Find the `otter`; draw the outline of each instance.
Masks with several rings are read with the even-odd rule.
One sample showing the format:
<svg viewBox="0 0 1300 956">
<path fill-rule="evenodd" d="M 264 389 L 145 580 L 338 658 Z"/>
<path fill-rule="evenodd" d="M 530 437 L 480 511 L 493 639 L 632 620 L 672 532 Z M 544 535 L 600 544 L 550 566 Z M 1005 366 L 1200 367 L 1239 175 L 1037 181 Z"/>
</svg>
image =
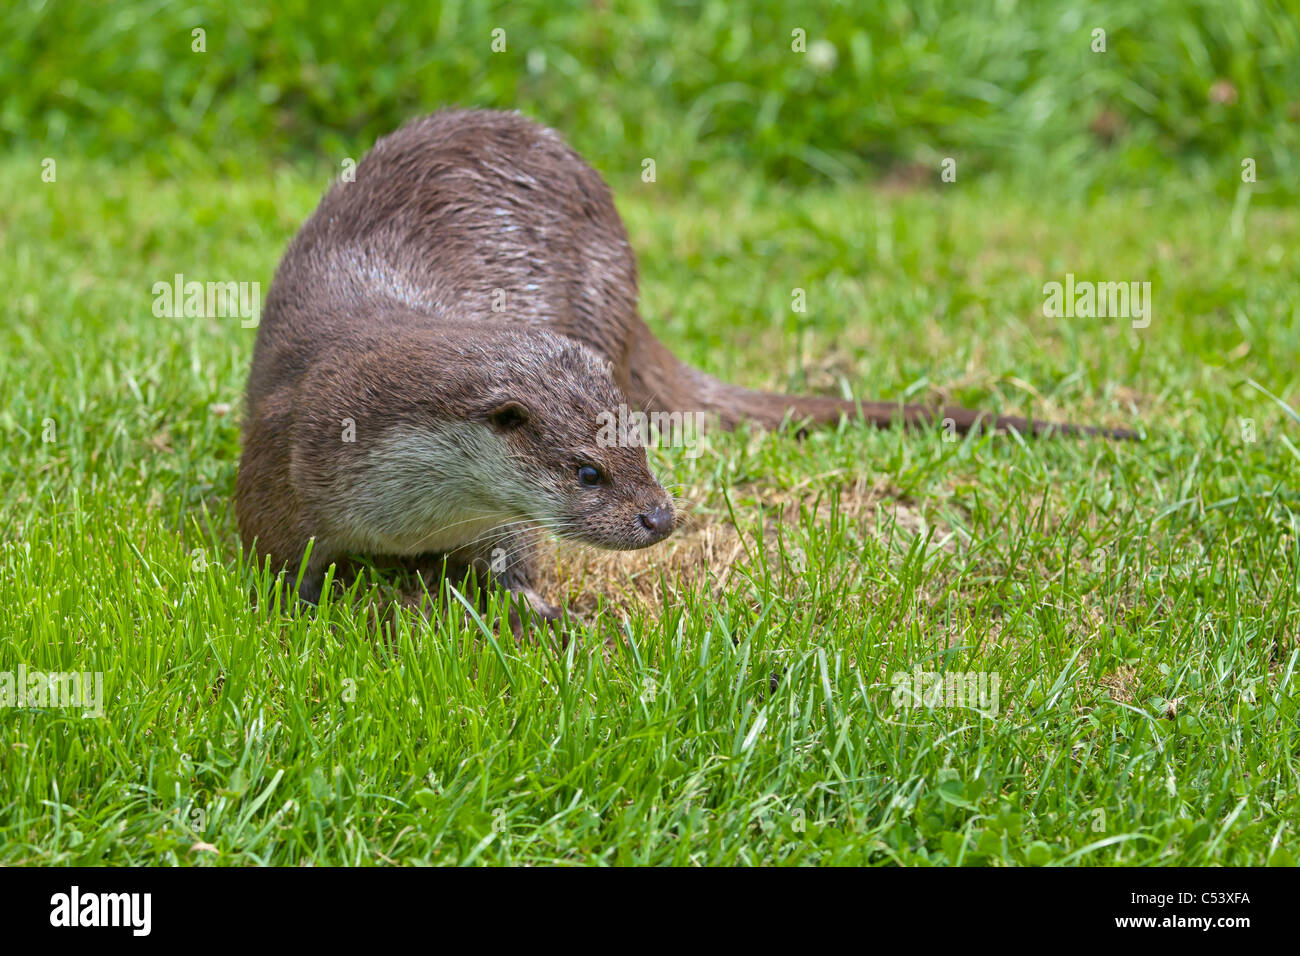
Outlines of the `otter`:
<svg viewBox="0 0 1300 956">
<path fill-rule="evenodd" d="M 602 414 L 623 406 L 648 413 L 702 412 L 724 429 L 746 420 L 771 429 L 791 420 L 828 425 L 846 417 L 879 426 L 950 422 L 962 432 L 978 427 L 1130 438 L 1133 432 L 1047 423 L 957 408 L 774 394 L 726 384 L 680 362 L 639 316 L 637 264 L 608 185 L 557 133 L 516 113 L 448 109 L 415 120 L 377 141 L 349 181 L 336 181 L 290 243 L 273 280 L 260 321 L 247 389 L 242 454 L 236 482 L 236 514 L 244 546 L 298 584 L 298 597 L 315 604 L 330 564 L 355 554 L 446 562 L 512 594 L 544 619 L 561 616 L 532 586 L 537 536 L 547 533 L 607 549 L 642 549 L 671 535 L 679 516 L 672 499 L 649 469 L 642 435 L 600 436 Z"/>
</svg>

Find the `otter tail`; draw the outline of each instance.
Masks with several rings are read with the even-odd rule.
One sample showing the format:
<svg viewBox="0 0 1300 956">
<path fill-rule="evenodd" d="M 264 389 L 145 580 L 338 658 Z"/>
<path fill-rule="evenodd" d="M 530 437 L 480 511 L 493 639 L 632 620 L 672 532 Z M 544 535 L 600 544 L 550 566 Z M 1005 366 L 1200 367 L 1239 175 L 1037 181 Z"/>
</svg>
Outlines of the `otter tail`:
<svg viewBox="0 0 1300 956">
<path fill-rule="evenodd" d="M 958 407 L 847 400 L 816 396 L 798 396 L 752 390 L 724 383 L 679 361 L 642 321 L 633 348 L 628 399 L 647 412 L 702 411 L 716 415 L 722 427 L 730 429 L 747 420 L 774 429 L 785 421 L 810 419 L 817 424 L 837 424 L 842 417 L 852 420 L 860 418 L 877 427 L 936 425 L 965 433 L 980 427 L 1038 435 L 1097 436 L 1131 441 L 1141 437 L 1132 430 L 1049 422 Z M 655 369 L 654 382 L 642 371 Z"/>
</svg>

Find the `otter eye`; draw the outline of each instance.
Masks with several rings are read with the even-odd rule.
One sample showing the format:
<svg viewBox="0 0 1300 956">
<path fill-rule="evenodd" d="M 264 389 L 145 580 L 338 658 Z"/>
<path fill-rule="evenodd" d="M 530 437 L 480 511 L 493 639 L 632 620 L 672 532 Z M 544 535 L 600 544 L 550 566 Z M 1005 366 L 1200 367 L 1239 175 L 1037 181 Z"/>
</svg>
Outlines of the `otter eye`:
<svg viewBox="0 0 1300 956">
<path fill-rule="evenodd" d="M 581 484 L 585 487 L 596 487 L 601 483 L 603 476 L 599 469 L 590 465 L 583 465 L 578 470 L 578 478 Z"/>
</svg>

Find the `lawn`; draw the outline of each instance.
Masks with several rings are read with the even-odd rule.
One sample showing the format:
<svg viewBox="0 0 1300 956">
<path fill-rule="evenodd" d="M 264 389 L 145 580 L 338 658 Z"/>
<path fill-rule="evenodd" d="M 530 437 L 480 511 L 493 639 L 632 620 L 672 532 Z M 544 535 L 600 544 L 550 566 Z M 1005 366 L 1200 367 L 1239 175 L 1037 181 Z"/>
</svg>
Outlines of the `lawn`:
<svg viewBox="0 0 1300 956">
<path fill-rule="evenodd" d="M 39 154 L 0 160 L 0 178 L 16 188 L 0 212 L 5 318 L 0 335 L 0 671 L 103 672 L 103 716 L 49 706 L 0 708 L 0 864 L 740 863 L 1293 864 L 1300 794 L 1297 720 L 1300 422 L 1251 382 L 1295 403 L 1300 332 L 1293 277 L 1298 214 L 1211 184 L 1184 181 L 1088 200 L 999 178 L 791 189 L 733 168 L 663 191 L 629 170 L 610 174 L 641 263 L 643 312 L 684 359 L 744 385 L 890 398 L 941 398 L 1014 413 L 1143 428 L 1143 442 L 868 430 L 711 434 L 698 458 L 669 447 L 651 453 L 656 472 L 691 509 L 691 524 L 663 546 L 628 555 L 559 547 L 547 561 L 546 593 L 575 613 L 569 647 L 499 637 L 461 603 L 388 615 L 399 582 L 370 578 L 309 613 L 251 602 L 268 581 L 240 555 L 232 510 L 243 387 L 255 333 L 235 319 L 155 318 L 151 287 L 174 276 L 261 281 L 264 294 L 284 244 L 314 205 L 332 170 L 302 163 L 166 176 L 144 161 L 61 160 L 56 183 L 41 183 Z M 1152 283 L 1152 321 L 1045 317 L 1043 285 L 1066 277 Z M 930 672 L 976 680 L 985 698 L 914 697 Z"/>
</svg>

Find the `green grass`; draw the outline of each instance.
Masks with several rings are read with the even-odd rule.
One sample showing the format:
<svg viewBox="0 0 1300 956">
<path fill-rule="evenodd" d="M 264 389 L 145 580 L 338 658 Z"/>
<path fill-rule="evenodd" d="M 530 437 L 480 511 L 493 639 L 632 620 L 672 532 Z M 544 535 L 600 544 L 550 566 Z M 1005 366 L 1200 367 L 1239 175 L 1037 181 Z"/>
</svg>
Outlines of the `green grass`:
<svg viewBox="0 0 1300 956">
<path fill-rule="evenodd" d="M 793 6 L 785 0 L 627 0 L 614 4 L 575 0 L 522 4 L 514 0 L 442 0 L 431 2 L 278 0 L 269 6 L 159 0 L 13 0 L 0 11 L 0 150 L 24 149 L 61 159 L 83 154 L 139 159 L 174 176 L 218 163 L 234 179 L 252 156 L 328 157 L 332 166 L 413 115 L 447 103 L 527 110 L 563 129 L 583 155 L 610 172 L 639 171 L 643 157 L 655 157 L 662 185 L 685 195 L 687 182 L 721 161 L 737 162 L 766 176 L 804 183 L 853 180 L 873 171 L 919 166 L 932 171 L 948 156 L 970 172 L 1034 168 L 1060 189 L 1113 189 L 1120 182 L 1146 184 L 1176 169 L 1230 178 L 1245 156 L 1254 158 L 1270 191 L 1294 199 L 1300 172 L 1300 29 L 1291 0 L 878 0 L 868 3 L 815 0 Z M 1095 30 L 1106 31 L 1105 52 L 1093 52 Z M 203 52 L 194 52 L 193 30 L 204 29 Z M 496 30 L 504 31 L 505 50 L 492 52 Z M 803 30 L 804 53 L 794 52 L 795 30 Z"/>
<path fill-rule="evenodd" d="M 316 166 L 168 179 L 147 163 L 60 162 L 57 184 L 41 184 L 38 154 L 0 160 L 0 179 L 18 186 L 0 212 L 0 274 L 6 293 L 0 340 L 0 670 L 103 671 L 105 717 L 41 708 L 0 709 L 0 863 L 923 863 L 1252 864 L 1294 862 L 1300 790 L 1297 721 L 1300 426 L 1250 381 L 1297 405 L 1296 213 L 1220 198 L 1203 182 L 1082 201 L 970 180 L 917 192 L 782 190 L 753 175 L 703 177 L 684 200 L 628 175 L 614 183 L 642 264 L 644 312 L 685 358 L 746 385 L 840 389 L 892 398 L 945 395 L 968 404 L 1114 424 L 1142 423 L 1149 438 L 1137 444 L 871 431 L 713 435 L 702 457 L 655 453 L 664 480 L 693 500 L 701 528 L 735 527 L 746 548 L 718 587 L 683 584 L 684 550 L 659 549 L 601 576 L 567 577 L 562 590 L 575 602 L 620 590 L 637 573 L 664 596 L 664 611 L 610 597 L 565 652 L 496 642 L 457 604 L 428 625 L 404 616 L 393 642 L 377 638 L 362 599 L 282 617 L 248 599 L 264 583 L 240 556 L 231 511 L 241 394 L 254 336 L 235 320 L 154 319 L 150 286 L 173 275 L 268 282 L 285 242 L 316 201 L 326 176 Z M 1070 273 L 1096 280 L 1149 279 L 1156 295 L 1153 324 L 1043 317 L 1041 285 Z M 917 668 L 998 675 L 1000 709 L 895 707 L 891 677 Z M 794 287 L 807 291 L 808 313 L 790 312 Z"/>
</svg>

